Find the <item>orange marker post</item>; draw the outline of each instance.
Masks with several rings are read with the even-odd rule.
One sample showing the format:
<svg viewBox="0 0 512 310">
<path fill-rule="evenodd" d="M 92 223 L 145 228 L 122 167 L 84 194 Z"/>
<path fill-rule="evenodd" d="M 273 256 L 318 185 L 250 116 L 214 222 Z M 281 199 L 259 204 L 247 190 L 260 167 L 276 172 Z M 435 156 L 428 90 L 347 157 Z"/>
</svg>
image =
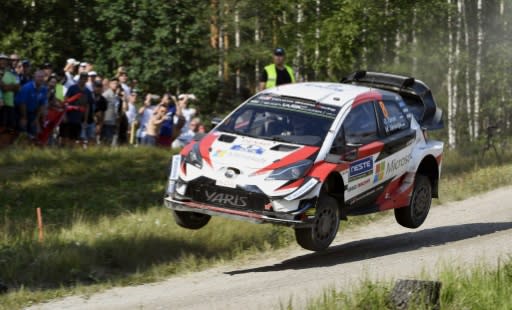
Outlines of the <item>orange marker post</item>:
<svg viewBox="0 0 512 310">
<path fill-rule="evenodd" d="M 36 210 L 37 212 L 37 217 L 38 225 L 39 237 L 38 235 L 39 242 L 42 242 L 44 237 L 43 232 L 43 223 L 42 219 L 41 208 L 38 207 Z"/>
</svg>

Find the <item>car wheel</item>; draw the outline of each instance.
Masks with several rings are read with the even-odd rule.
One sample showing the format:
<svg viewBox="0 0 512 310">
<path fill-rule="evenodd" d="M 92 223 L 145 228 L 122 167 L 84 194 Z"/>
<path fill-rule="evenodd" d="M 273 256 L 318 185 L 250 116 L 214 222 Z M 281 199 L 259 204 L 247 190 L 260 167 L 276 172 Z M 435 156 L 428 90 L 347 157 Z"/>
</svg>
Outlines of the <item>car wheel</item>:
<svg viewBox="0 0 512 310">
<path fill-rule="evenodd" d="M 326 249 L 333 241 L 338 231 L 340 221 L 338 205 L 336 199 L 326 194 L 322 194 L 319 199 L 317 205 L 314 220 L 311 227 L 305 228 L 296 228 L 295 231 L 296 241 L 305 249 L 313 251 L 320 251 Z"/>
<path fill-rule="evenodd" d="M 432 200 L 432 193 L 431 184 L 429 178 L 426 176 L 418 174 L 416 177 L 413 191 L 410 203 L 410 205 L 406 207 L 394 209 L 396 221 L 401 225 L 408 228 L 416 228 L 423 224 L 429 212 Z"/>
<path fill-rule="evenodd" d="M 177 211 L 173 210 L 172 212 L 176 223 L 180 226 L 184 228 L 196 230 L 202 228 L 208 223 L 212 216 L 208 215 L 194 212 L 189 212 Z"/>
</svg>

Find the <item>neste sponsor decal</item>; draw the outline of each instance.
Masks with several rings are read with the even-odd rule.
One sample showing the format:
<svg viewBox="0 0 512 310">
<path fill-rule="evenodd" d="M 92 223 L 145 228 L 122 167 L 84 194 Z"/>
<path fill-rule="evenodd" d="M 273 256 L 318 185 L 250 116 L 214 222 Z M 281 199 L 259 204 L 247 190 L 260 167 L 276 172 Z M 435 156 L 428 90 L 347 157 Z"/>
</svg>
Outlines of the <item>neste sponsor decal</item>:
<svg viewBox="0 0 512 310">
<path fill-rule="evenodd" d="M 394 159 L 387 164 L 386 167 L 386 175 L 392 174 L 393 173 L 403 167 L 407 165 L 411 161 L 412 157 L 411 153 L 401 158 L 395 159 Z"/>
<path fill-rule="evenodd" d="M 224 205 L 229 205 L 237 207 L 246 207 L 247 205 L 248 197 L 243 197 L 238 195 L 234 195 L 222 193 L 212 192 L 206 191 L 205 193 L 207 201 L 212 203 Z"/>
<path fill-rule="evenodd" d="M 349 178 L 349 180 L 352 180 L 364 177 L 365 176 L 371 175 L 373 172 L 373 157 L 370 156 L 355 162 L 350 165 Z"/>
</svg>

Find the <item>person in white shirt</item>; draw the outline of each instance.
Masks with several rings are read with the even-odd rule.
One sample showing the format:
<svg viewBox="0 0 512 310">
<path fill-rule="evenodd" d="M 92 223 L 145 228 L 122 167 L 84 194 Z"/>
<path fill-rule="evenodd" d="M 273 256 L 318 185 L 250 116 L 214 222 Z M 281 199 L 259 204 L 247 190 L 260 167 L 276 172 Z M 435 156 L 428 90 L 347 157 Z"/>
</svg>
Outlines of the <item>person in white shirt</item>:
<svg viewBox="0 0 512 310">
<path fill-rule="evenodd" d="M 197 110 L 193 108 L 189 108 L 188 105 L 189 100 L 196 100 L 196 99 L 195 95 L 191 94 L 182 94 L 178 96 L 178 104 L 180 108 L 181 112 L 181 114 L 185 119 L 185 124 L 182 128 L 182 133 L 186 133 L 188 130 L 190 122 L 197 112 Z"/>
<path fill-rule="evenodd" d="M 130 87 L 128 85 L 128 75 L 124 67 L 123 68 L 122 66 L 118 68 L 117 73 L 117 77 L 119 80 L 120 84 L 123 89 L 124 93 L 125 93 L 126 97 L 130 97 L 131 91 L 132 91 Z"/>
<path fill-rule="evenodd" d="M 76 67 L 78 66 L 79 62 L 73 58 L 68 58 L 70 59 L 67 59 L 66 65 L 64 68 L 65 76 L 66 80 L 63 86 L 64 94 L 66 94 L 68 89 L 72 86 L 76 84 L 76 82 L 74 79 L 74 74 L 76 71 Z"/>
<path fill-rule="evenodd" d="M 147 94 L 143 105 L 138 111 L 139 124 L 139 128 L 137 130 L 136 136 L 137 140 L 137 144 L 142 144 L 142 140 L 143 141 L 146 134 L 146 127 L 148 123 L 154 112 L 156 106 L 156 102 L 152 100 L 152 94 Z M 154 104 L 151 103 L 153 102 Z"/>
</svg>

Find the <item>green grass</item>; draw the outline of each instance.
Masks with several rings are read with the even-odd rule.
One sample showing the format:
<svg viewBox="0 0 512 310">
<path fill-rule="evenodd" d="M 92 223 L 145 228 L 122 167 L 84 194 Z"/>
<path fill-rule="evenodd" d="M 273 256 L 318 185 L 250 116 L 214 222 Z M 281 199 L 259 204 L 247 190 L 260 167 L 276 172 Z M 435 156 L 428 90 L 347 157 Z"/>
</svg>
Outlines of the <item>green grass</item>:
<svg viewBox="0 0 512 310">
<path fill-rule="evenodd" d="M 439 274 L 438 280 L 442 282 L 440 302 L 442 309 L 501 309 L 505 310 L 512 309 L 512 258 L 495 268 L 491 268 L 481 265 L 468 269 L 463 267 L 447 268 Z M 349 292 L 342 292 L 333 288 L 326 288 L 321 296 L 309 300 L 306 308 L 310 310 L 361 309 L 393 309 L 389 300 L 389 296 L 394 284 L 390 282 L 384 283 L 376 283 L 369 281 L 364 281 L 359 288 Z M 281 305 L 282 309 L 294 310 L 293 300 L 285 307 Z M 430 309 L 424 306 L 418 306 L 411 309 Z"/>
<path fill-rule="evenodd" d="M 161 206 L 171 152 L 162 149 L 140 148 L 93 148 L 86 151 L 78 149 L 74 150 L 26 148 L 13 148 L 0 152 L 0 281 L 9 286 L 11 292 L 0 296 L 0 308 L 15 308 L 28 304 L 75 293 L 87 293 L 113 286 L 150 282 L 183 272 L 200 270 L 218 263 L 248 257 L 256 253 L 283 247 L 294 242 L 292 230 L 276 226 L 251 224 L 214 218 L 206 227 L 198 231 L 183 230 L 175 224 L 168 210 Z M 448 152 L 444 159 L 441 192 L 441 202 L 460 199 L 501 186 L 512 183 L 512 164 L 499 166 L 491 160 L 482 161 Z M 42 208 L 45 231 L 44 243 L 37 242 L 36 207 Z M 343 227 L 352 227 L 380 218 L 382 213 L 352 218 Z"/>
</svg>

